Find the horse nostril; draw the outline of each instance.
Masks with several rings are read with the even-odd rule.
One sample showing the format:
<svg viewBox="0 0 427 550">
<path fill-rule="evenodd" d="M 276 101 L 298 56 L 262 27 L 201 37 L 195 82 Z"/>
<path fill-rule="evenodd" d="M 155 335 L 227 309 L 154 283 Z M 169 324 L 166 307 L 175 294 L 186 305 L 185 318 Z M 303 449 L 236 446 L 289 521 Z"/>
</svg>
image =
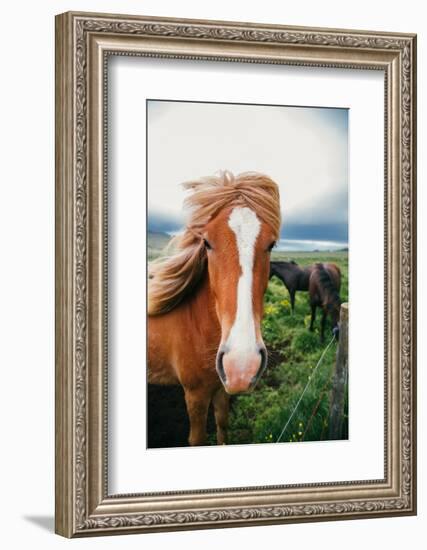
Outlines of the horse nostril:
<svg viewBox="0 0 427 550">
<path fill-rule="evenodd" d="M 261 363 L 258 371 L 252 378 L 250 384 L 251 389 L 255 386 L 258 381 L 266 368 L 267 364 L 267 353 L 266 348 L 262 347 L 258 350 L 261 356 Z"/>
<path fill-rule="evenodd" d="M 261 365 L 259 371 L 260 372 L 262 373 L 265 369 L 267 365 L 267 351 L 265 347 L 261 347 L 259 351 L 261 356 Z"/>
<path fill-rule="evenodd" d="M 216 364 L 216 368 L 221 380 L 225 385 L 226 381 L 226 377 L 223 364 L 223 357 L 225 353 L 224 351 L 219 351 L 217 355 Z"/>
</svg>

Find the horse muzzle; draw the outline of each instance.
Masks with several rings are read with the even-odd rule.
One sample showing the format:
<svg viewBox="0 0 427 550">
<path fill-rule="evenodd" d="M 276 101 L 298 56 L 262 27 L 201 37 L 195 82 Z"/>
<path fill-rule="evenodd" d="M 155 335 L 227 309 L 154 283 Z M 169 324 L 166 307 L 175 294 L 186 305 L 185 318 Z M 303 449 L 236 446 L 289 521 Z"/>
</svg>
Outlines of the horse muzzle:
<svg viewBox="0 0 427 550">
<path fill-rule="evenodd" d="M 265 346 L 261 345 L 251 352 L 244 352 L 236 350 L 229 350 L 225 347 L 220 348 L 217 355 L 216 362 L 216 369 L 227 393 L 232 394 L 247 393 L 253 390 L 267 365 L 267 352 Z"/>
</svg>

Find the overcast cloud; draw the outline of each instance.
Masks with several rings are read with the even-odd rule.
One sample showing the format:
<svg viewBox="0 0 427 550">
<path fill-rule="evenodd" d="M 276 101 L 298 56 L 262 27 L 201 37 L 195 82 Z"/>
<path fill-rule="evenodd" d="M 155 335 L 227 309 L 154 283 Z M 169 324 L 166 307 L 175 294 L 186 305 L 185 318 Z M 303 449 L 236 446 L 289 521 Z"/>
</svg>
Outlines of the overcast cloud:
<svg viewBox="0 0 427 550">
<path fill-rule="evenodd" d="M 212 174 L 220 170 L 228 169 L 237 174 L 246 171 L 259 171 L 267 174 L 277 182 L 280 188 L 282 218 L 283 216 L 282 237 L 294 239 L 334 240 L 347 243 L 348 237 L 348 111 L 344 109 L 311 108 L 148 101 L 148 197 L 149 229 L 156 231 L 172 231 L 180 229 L 183 223 L 182 205 L 185 194 L 180 185 L 181 182 Z"/>
</svg>

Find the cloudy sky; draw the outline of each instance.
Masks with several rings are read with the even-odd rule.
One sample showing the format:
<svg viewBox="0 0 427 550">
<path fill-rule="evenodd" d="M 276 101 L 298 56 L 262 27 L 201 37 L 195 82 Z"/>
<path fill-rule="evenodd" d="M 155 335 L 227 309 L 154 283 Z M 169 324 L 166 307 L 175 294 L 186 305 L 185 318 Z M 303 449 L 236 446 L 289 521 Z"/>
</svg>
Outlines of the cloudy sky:
<svg viewBox="0 0 427 550">
<path fill-rule="evenodd" d="M 183 226 L 182 205 L 185 194 L 180 185 L 181 182 L 212 174 L 220 170 L 228 169 L 237 174 L 246 171 L 259 171 L 268 175 L 278 183 L 281 197 L 282 225 L 281 237 L 286 239 L 348 242 L 348 113 L 347 109 L 312 108 L 161 101 L 149 100 L 148 105 L 148 199 L 149 229 L 153 231 L 177 231 Z"/>
</svg>

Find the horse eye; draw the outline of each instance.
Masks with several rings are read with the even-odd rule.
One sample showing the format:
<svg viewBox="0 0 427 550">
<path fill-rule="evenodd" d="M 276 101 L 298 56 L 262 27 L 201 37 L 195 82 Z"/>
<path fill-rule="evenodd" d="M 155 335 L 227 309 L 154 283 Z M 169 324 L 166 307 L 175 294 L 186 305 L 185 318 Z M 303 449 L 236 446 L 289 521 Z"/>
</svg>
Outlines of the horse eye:
<svg viewBox="0 0 427 550">
<path fill-rule="evenodd" d="M 270 253 L 275 246 L 276 244 L 276 241 L 273 241 L 269 246 L 267 250 L 268 250 Z"/>
<path fill-rule="evenodd" d="M 208 239 L 203 239 L 204 244 L 207 250 L 211 250 L 212 248 L 212 247 L 208 241 L 206 240 Z"/>
</svg>

